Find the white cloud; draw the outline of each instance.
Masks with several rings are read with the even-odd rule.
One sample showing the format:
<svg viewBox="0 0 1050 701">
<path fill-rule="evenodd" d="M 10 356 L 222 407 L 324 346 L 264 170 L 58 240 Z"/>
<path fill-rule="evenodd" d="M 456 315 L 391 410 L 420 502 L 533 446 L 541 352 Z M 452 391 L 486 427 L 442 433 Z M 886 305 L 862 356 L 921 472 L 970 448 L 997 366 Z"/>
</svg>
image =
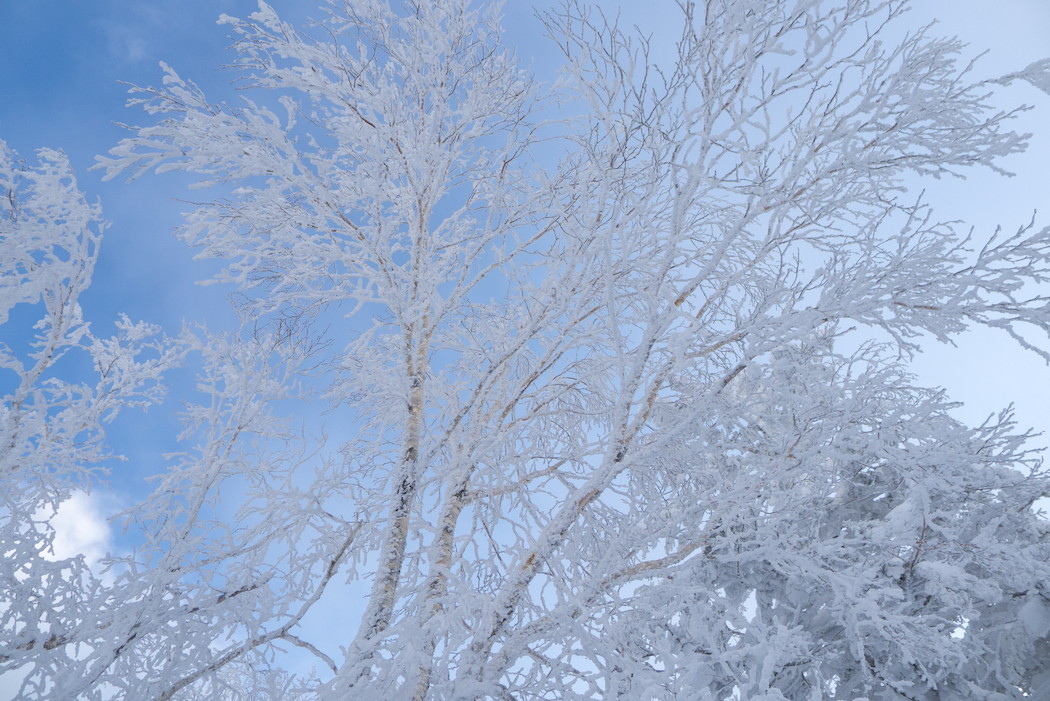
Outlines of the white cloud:
<svg viewBox="0 0 1050 701">
<path fill-rule="evenodd" d="M 48 559 L 59 560 L 83 555 L 89 567 L 96 568 L 101 559 L 112 550 L 113 535 L 100 497 L 82 492 L 75 492 L 70 498 L 61 504 L 49 521 L 55 531 L 52 552 L 44 554 Z"/>
<path fill-rule="evenodd" d="M 48 521 L 55 532 L 51 550 L 42 553 L 43 557 L 54 562 L 83 555 L 87 565 L 97 572 L 102 558 L 112 551 L 113 534 L 106 517 L 108 499 L 98 495 L 77 491 L 59 506 L 57 510 L 41 509 L 34 516 L 34 521 Z M 33 668 L 28 663 L 18 668 L 7 670 L 0 678 L 0 701 L 16 701 L 20 696 L 21 683 Z"/>
<path fill-rule="evenodd" d="M 106 515 L 112 513 L 117 503 L 115 497 L 99 493 L 76 491 L 55 510 L 49 508 L 38 510 L 34 516 L 34 522 L 47 521 L 54 530 L 54 536 L 50 550 L 40 554 L 47 560 L 58 561 L 82 555 L 90 568 L 99 576 L 101 560 L 113 552 L 113 533 Z M 28 663 L 17 668 L 6 671 L 0 678 L 0 701 L 17 701 L 20 697 L 21 685 L 26 676 L 32 671 L 32 665 Z M 101 574 L 103 581 L 108 581 L 112 574 Z"/>
</svg>

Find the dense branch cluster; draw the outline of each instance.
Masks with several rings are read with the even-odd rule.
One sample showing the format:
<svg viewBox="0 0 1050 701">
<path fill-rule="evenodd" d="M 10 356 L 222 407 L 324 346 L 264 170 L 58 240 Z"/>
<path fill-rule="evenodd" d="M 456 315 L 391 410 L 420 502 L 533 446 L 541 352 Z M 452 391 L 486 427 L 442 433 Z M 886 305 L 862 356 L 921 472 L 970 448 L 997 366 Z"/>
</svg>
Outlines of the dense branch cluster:
<svg viewBox="0 0 1050 701">
<path fill-rule="evenodd" d="M 573 1 L 542 19 L 565 64 L 554 86 L 540 85 L 503 46 L 496 10 L 484 1 L 333 1 L 317 26 L 299 31 L 264 3 L 247 19 L 229 18 L 245 97 L 235 104 L 215 103 L 167 65 L 161 87 L 133 88 L 133 101 L 154 118 L 99 160 L 108 177 L 185 170 L 219 194 L 189 211 L 182 237 L 226 266 L 218 278 L 241 288 L 244 329 L 163 339 L 154 328 L 122 321 L 117 338 L 99 339 L 80 320 L 76 297 L 87 284 L 99 241 L 99 213 L 77 190 L 63 158 L 46 150 L 34 170 L 3 152 L 0 314 L 27 302 L 44 310 L 28 354 L 0 346 L 2 366 L 19 377 L 0 418 L 2 577 L 0 671 L 27 666 L 26 698 L 141 699 L 355 698 L 936 699 L 1012 699 L 1050 691 L 1050 525 L 1033 510 L 1049 479 L 1006 412 L 973 429 L 952 418 L 944 393 L 916 386 L 905 363 L 926 338 L 948 339 L 978 324 L 1003 330 L 1048 360 L 1050 229 L 1031 226 L 975 244 L 907 192 L 908 178 L 958 174 L 1025 149 L 989 96 L 1012 79 L 1047 85 L 1047 63 L 996 81 L 975 82 L 958 62 L 961 45 L 920 30 L 891 40 L 906 5 L 902 0 L 714 0 L 682 4 L 682 33 L 667 64 L 646 41 L 597 10 Z M 197 402 L 186 409 L 184 444 L 147 499 L 123 515 L 144 543 L 101 575 L 77 560 L 49 560 L 47 515 L 106 458 L 100 422 L 120 407 L 157 400 L 162 372 L 188 356 L 201 366 Z M 50 368 L 66 352 L 93 358 L 98 386 L 62 384 Z M 288 406 L 294 398 L 330 408 L 325 441 Z"/>
</svg>

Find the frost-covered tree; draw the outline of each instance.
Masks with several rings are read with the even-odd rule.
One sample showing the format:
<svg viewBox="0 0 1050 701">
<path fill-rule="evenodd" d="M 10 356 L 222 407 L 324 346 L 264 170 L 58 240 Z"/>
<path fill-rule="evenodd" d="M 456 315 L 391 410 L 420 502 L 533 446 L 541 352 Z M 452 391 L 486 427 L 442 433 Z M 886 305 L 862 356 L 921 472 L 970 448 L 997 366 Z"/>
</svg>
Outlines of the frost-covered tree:
<svg viewBox="0 0 1050 701">
<path fill-rule="evenodd" d="M 920 29 L 893 39 L 906 3 L 896 0 L 717 0 L 682 4 L 682 32 L 668 65 L 657 62 L 648 43 L 584 4 L 570 3 L 543 18 L 565 67 L 554 86 L 539 85 L 501 44 L 497 10 L 483 1 L 333 1 L 319 25 L 297 31 L 263 3 L 248 19 L 223 18 L 235 34 L 243 100 L 219 105 L 167 66 L 162 87 L 135 89 L 133 100 L 155 118 L 101 159 L 108 176 L 174 170 L 197 174 L 218 193 L 190 211 L 182 236 L 202 254 L 225 262 L 220 279 L 239 286 L 253 336 L 202 341 L 204 401 L 188 410 L 188 449 L 130 517 L 147 542 L 123 562 L 112 583 L 77 593 L 86 602 L 51 642 L 20 647 L 42 689 L 61 698 L 382 698 L 1009 699 L 1045 695 L 1050 684 L 1050 532 L 1032 504 L 1047 492 L 1048 479 L 1005 413 L 974 429 L 954 420 L 944 394 L 917 386 L 906 366 L 924 338 L 947 340 L 977 324 L 1000 329 L 1049 360 L 1050 310 L 1039 289 L 1050 273 L 1050 230 L 1033 226 L 985 240 L 964 238 L 904 188 L 908 178 L 952 176 L 1024 149 L 1026 141 L 989 102 L 999 87 L 1019 78 L 1047 85 L 1050 62 L 994 81 L 974 81 L 958 58 L 963 47 Z M 296 429 L 288 399 L 311 396 L 331 409 L 323 441 Z"/>
<path fill-rule="evenodd" d="M 98 205 L 86 202 L 64 154 L 41 148 L 36 166 L 30 166 L 0 140 L 0 322 L 5 332 L 0 343 L 0 477 L 0 675 L 35 661 L 38 674 L 27 679 L 24 691 L 28 696 L 50 688 L 67 655 L 87 655 L 79 631 L 92 625 L 103 582 L 87 567 L 83 557 L 66 558 L 55 552 L 53 520 L 61 505 L 78 491 L 89 490 L 113 458 L 105 445 L 105 427 L 123 408 L 149 405 L 159 397 L 161 374 L 177 360 L 177 354 L 153 326 L 120 319 L 113 337 L 97 336 L 84 320 L 78 300 L 90 281 L 104 224 Z M 79 368 L 80 381 L 69 380 L 64 369 Z"/>
</svg>

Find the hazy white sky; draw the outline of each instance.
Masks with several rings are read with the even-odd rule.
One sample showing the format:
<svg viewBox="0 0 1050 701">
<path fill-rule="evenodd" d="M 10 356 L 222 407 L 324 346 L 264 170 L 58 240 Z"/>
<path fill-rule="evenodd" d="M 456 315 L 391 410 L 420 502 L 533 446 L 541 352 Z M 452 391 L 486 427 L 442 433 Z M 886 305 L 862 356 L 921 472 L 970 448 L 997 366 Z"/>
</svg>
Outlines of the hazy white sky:
<svg viewBox="0 0 1050 701">
<path fill-rule="evenodd" d="M 1018 118 L 1016 130 L 1034 134 L 1028 152 L 1006 160 L 1002 166 L 1018 174 L 1012 178 L 976 171 L 965 179 L 926 184 L 930 200 L 946 218 L 959 219 L 973 225 L 979 241 L 1001 224 L 1007 233 L 1028 222 L 1035 211 L 1037 224 L 1050 224 L 1050 97 L 1028 84 L 1017 83 L 1005 93 L 1018 104 L 1025 103 L 1036 107 Z M 925 382 L 947 387 L 952 397 L 967 404 L 958 413 L 972 423 L 1014 401 L 1020 423 L 1050 433 L 1050 370 L 1035 353 L 1018 352 L 1014 343 L 1003 335 L 982 331 L 960 339 L 956 350 L 935 344 L 914 366 Z M 991 3 L 978 0 L 922 0 L 914 3 L 913 15 L 924 22 L 936 20 L 946 34 L 958 35 L 977 52 L 988 50 L 974 69 L 981 78 L 1018 71 L 1033 62 L 1050 56 L 1050 3 L 1040 0 L 1011 0 Z M 1040 439 L 1041 445 L 1050 445 L 1050 436 Z"/>
</svg>

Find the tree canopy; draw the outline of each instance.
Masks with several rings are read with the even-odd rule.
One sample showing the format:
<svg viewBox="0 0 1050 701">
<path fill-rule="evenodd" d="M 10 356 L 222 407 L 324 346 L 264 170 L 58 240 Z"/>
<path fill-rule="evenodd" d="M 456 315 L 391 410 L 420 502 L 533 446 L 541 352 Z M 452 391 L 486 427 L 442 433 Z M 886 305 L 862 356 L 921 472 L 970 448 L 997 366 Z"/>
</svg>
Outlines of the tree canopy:
<svg viewBox="0 0 1050 701">
<path fill-rule="evenodd" d="M 973 80 L 958 43 L 925 29 L 893 35 L 907 4 L 901 0 L 714 0 L 681 4 L 682 30 L 669 64 L 657 60 L 647 39 L 579 1 L 543 16 L 563 70 L 545 85 L 502 45 L 498 6 L 489 2 L 352 0 L 329 3 L 316 26 L 293 28 L 264 3 L 246 19 L 222 17 L 234 35 L 242 100 L 219 104 L 168 65 L 160 87 L 132 87 L 132 99 L 149 117 L 97 164 L 111 177 L 182 171 L 201 179 L 180 236 L 202 256 L 222 261 L 218 280 L 237 287 L 241 329 L 167 331 L 125 319 L 114 338 L 99 338 L 81 319 L 77 298 L 90 280 L 102 228 L 98 207 L 86 203 L 62 154 L 41 150 L 36 166 L 0 152 L 0 322 L 18 304 L 41 310 L 29 352 L 0 346 L 0 365 L 18 378 L 0 414 L 1 510 L 0 671 L 25 668 L 24 697 L 85 699 L 494 698 L 796 699 L 1020 699 L 1050 692 L 1050 526 L 1033 504 L 1048 493 L 1048 475 L 1007 411 L 974 428 L 953 418 L 944 392 L 918 385 L 907 366 L 925 338 L 948 340 L 977 325 L 998 329 L 1050 361 L 1050 228 L 1033 225 L 983 238 L 939 217 L 907 185 L 909 176 L 946 177 L 997 164 L 1027 144 L 989 97 L 1014 80 L 1050 85 L 1050 60 L 996 80 Z M 96 572 L 79 559 L 48 558 L 51 514 L 107 460 L 104 422 L 120 409 L 157 402 L 165 376 L 182 363 L 198 369 L 194 401 L 185 406 L 182 444 L 147 498 L 121 515 L 143 542 Z M 93 382 L 61 381 L 62 357 L 87 359 Z"/>
</svg>

